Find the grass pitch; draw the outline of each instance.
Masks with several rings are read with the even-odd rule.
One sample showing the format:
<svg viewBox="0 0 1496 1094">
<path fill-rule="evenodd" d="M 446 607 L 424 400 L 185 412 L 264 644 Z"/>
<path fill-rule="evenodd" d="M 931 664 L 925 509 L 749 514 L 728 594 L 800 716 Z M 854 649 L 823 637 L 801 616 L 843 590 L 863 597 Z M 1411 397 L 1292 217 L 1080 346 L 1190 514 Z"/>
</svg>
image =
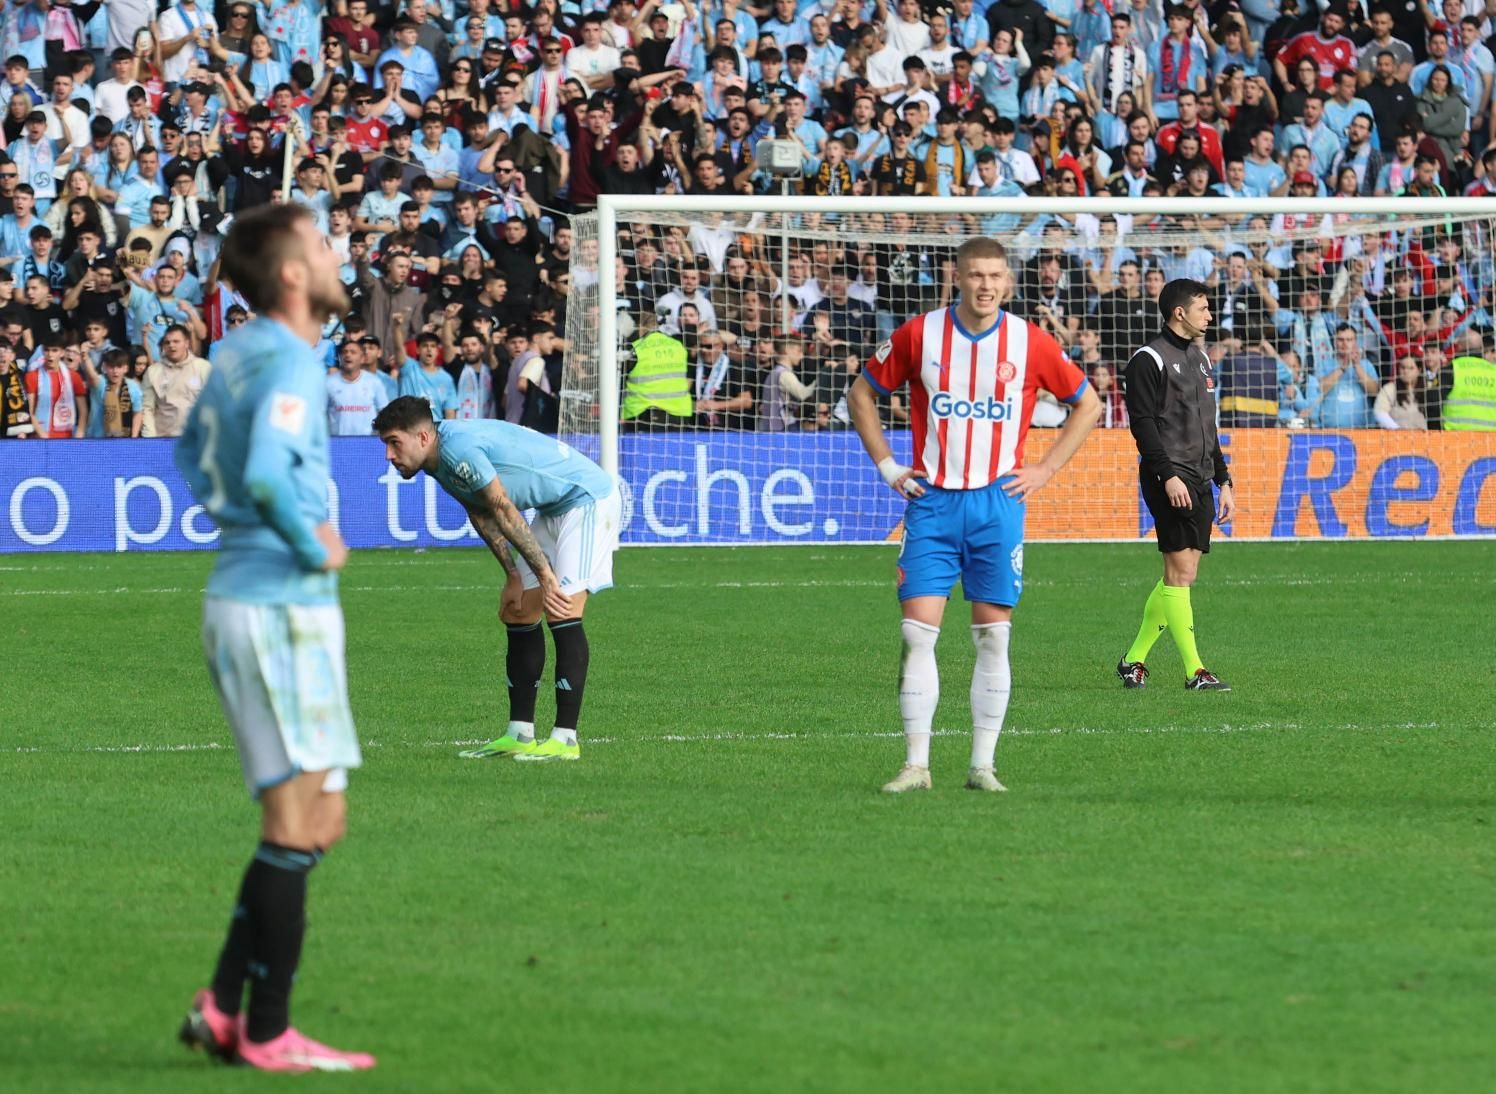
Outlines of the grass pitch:
<svg viewBox="0 0 1496 1094">
<path fill-rule="evenodd" d="M 1472 1091 L 1491 1084 L 1496 973 L 1492 612 L 1496 591 L 1489 544 L 1224 545 L 1206 560 L 1194 601 L 1202 654 L 1237 689 L 1229 695 L 1185 694 L 1177 655 L 1164 639 L 1146 692 L 1124 694 L 1112 674 L 1159 568 L 1151 546 L 1031 547 L 1013 644 L 1015 693 L 997 761 L 1008 795 L 964 793 L 971 648 L 961 604 L 947 618 L 933 793 L 888 800 L 875 790 L 900 764 L 890 550 L 626 550 L 617 561 L 619 585 L 588 612 L 593 654 L 579 765 L 460 762 L 454 752 L 504 726 L 496 563 L 475 551 L 358 553 L 344 579 L 352 695 L 367 757 L 350 790 L 350 837 L 314 873 L 295 1018 L 312 1036 L 381 1055 L 367 1077 L 305 1077 L 297 1087 L 376 1091 Z M 208 555 L 9 557 L 0 559 L 4 854 L 0 856 L 0 1088 L 21 1091 L 264 1089 L 275 1082 L 184 1054 L 172 1039 L 191 992 L 207 981 L 257 823 L 198 653 L 196 631 Z"/>
</svg>

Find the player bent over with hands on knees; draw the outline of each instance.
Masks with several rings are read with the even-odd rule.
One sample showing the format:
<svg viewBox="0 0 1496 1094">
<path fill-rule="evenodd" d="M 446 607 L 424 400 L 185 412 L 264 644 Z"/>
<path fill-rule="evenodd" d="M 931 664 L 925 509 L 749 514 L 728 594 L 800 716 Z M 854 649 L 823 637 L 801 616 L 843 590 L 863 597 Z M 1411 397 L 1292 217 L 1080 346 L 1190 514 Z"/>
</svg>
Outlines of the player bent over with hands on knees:
<svg viewBox="0 0 1496 1094">
<path fill-rule="evenodd" d="M 1100 416 L 1100 401 L 1051 335 L 1000 307 L 1011 291 L 1011 274 L 1003 245 L 990 238 L 973 238 L 957 250 L 958 304 L 908 320 L 876 351 L 849 392 L 848 404 L 862 443 L 887 483 L 908 500 L 898 572 L 903 641 L 899 701 L 906 742 L 906 764 L 882 790 L 891 793 L 930 788 L 929 747 L 939 688 L 935 648 L 946 603 L 958 577 L 972 606 L 971 633 L 977 649 L 971 688 L 973 738 L 967 788 L 988 791 L 1005 790 L 994 774 L 994 755 L 1010 695 L 1009 640 L 1012 612 L 1021 595 L 1025 500 L 1070 460 Z M 1051 449 L 1039 462 L 1025 466 L 1022 447 L 1040 388 L 1074 407 Z M 875 396 L 889 394 L 909 383 L 914 455 L 912 468 L 895 461 L 880 422 Z"/>
<path fill-rule="evenodd" d="M 1231 687 L 1203 666 L 1196 645 L 1190 593 L 1202 555 L 1209 552 L 1212 522 L 1224 524 L 1235 511 L 1232 483 L 1217 436 L 1213 368 L 1205 352 L 1196 343 L 1212 323 L 1208 286 L 1195 280 L 1175 279 L 1164 286 L 1158 301 L 1164 328 L 1159 335 L 1133 355 L 1126 369 L 1126 400 L 1131 429 L 1140 455 L 1139 473 L 1142 496 L 1154 519 L 1158 548 L 1163 555 L 1163 576 L 1146 601 L 1142 623 L 1133 643 L 1115 668 L 1125 688 L 1143 688 L 1149 673 L 1144 661 L 1156 640 L 1168 629 L 1183 659 L 1187 689 L 1229 691 Z M 1212 492 L 1212 481 L 1220 488 L 1219 513 Z"/>
<path fill-rule="evenodd" d="M 223 536 L 206 592 L 201 636 L 209 672 L 237 744 L 247 785 L 262 807 L 261 841 L 246 871 L 211 986 L 198 992 L 179 1035 L 186 1044 L 258 1069 L 277 1072 L 348 1071 L 374 1067 L 374 1056 L 337 1050 L 310 1040 L 289 1024 L 289 999 L 303 941 L 308 874 L 344 833 L 346 772 L 362 763 L 347 696 L 343 628 L 336 578 L 349 553 L 327 515 L 329 448 L 324 365 L 312 354 L 325 320 L 348 309 L 337 258 L 304 206 L 289 204 L 257 208 L 238 217 L 222 249 L 222 272 L 260 316 L 227 335 L 174 452 L 177 466 Z M 249 985 L 248 1008 L 240 1013 L 246 980 Z"/>
<path fill-rule="evenodd" d="M 612 557 L 619 543 L 622 498 L 613 478 L 590 460 L 553 437 L 507 422 L 486 420 L 434 420 L 428 401 L 405 395 L 389 403 L 374 419 L 374 432 L 385 442 L 388 461 L 408 480 L 423 469 L 467 509 L 471 523 L 508 574 L 500 601 L 500 618 L 507 628 L 506 671 L 510 708 L 507 732 L 480 748 L 461 753 L 466 759 L 508 756 L 524 761 L 575 760 L 581 755 L 576 733 L 590 657 L 582 616 L 589 595 L 612 586 Z M 556 723 L 550 738 L 536 742 L 534 726 L 537 687 L 545 666 L 545 639 L 540 627 L 542 616 L 547 619 L 556 651 Z M 525 521 L 523 510 L 537 511 L 533 526 Z"/>
</svg>

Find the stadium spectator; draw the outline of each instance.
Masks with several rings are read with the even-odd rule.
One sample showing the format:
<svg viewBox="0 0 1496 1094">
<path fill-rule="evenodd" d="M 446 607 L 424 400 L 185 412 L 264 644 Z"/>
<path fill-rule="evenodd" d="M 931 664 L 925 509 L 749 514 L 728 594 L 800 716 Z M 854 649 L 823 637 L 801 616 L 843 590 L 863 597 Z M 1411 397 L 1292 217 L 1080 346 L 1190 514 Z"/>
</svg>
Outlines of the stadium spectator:
<svg viewBox="0 0 1496 1094">
<path fill-rule="evenodd" d="M 65 362 L 66 339 L 60 334 L 49 334 L 41 340 L 41 361 L 26 373 L 25 380 L 29 418 L 34 427 L 34 437 L 41 439 L 64 439 L 84 436 L 88 417 L 88 389 L 83 376 Z"/>
<path fill-rule="evenodd" d="M 87 436 L 98 438 L 140 437 L 144 423 L 143 394 L 140 382 L 128 376 L 129 360 L 127 351 L 110 348 L 102 356 L 90 395 L 90 414 Z M 5 352 L 0 348 L 0 365 L 4 362 Z"/>
<path fill-rule="evenodd" d="M 1294 35 L 1273 57 L 1273 67 L 1280 82 L 1286 83 L 1288 66 L 1298 64 L 1302 59 L 1312 61 L 1316 67 L 1319 89 L 1328 92 L 1332 87 L 1336 72 L 1355 65 L 1358 59 L 1355 43 L 1341 33 L 1348 23 L 1348 9 L 1338 2 L 1324 9 L 1317 29 Z"/>
<path fill-rule="evenodd" d="M 197 400 L 211 371 L 210 363 L 192 353 L 192 335 L 185 326 L 174 322 L 162 333 L 158 357 L 147 370 L 141 385 L 142 393 L 141 413 L 143 420 L 140 437 L 175 437 L 180 435 L 186 423 L 188 413 Z"/>
<path fill-rule="evenodd" d="M 1101 401 L 1102 413 L 1097 423 L 1099 427 L 1124 429 L 1129 427 L 1129 422 L 1125 398 L 1121 388 L 1117 385 L 1111 365 L 1104 363 L 1097 363 L 1090 368 L 1088 373 L 1093 387 Z"/>
<path fill-rule="evenodd" d="M 364 347 L 356 342 L 346 340 L 338 351 L 338 369 L 327 377 L 327 411 L 329 431 L 332 436 L 371 435 L 374 415 L 390 400 L 385 388 L 374 373 L 364 369 Z"/>
<path fill-rule="evenodd" d="M 782 432 L 800 428 L 804 404 L 814 399 L 815 387 L 801 380 L 796 369 L 803 360 L 803 344 L 796 338 L 777 339 L 764 339 L 754 344 L 754 362 L 762 377 L 762 388 L 758 399 L 759 415 L 758 429 L 768 432 Z"/>
<path fill-rule="evenodd" d="M 1313 409 L 1313 419 L 1321 428 L 1365 428 L 1371 424 L 1371 400 L 1379 393 L 1380 383 L 1376 371 L 1362 353 L 1355 328 L 1343 322 L 1334 330 L 1332 354 L 1319 360 L 1312 375 L 1317 385 L 1317 403 Z"/>
<path fill-rule="evenodd" d="M 1428 430 L 1428 422 L 1424 411 L 1425 393 L 1423 370 L 1417 358 L 1406 354 L 1397 361 L 1395 378 L 1383 386 L 1377 395 L 1373 409 L 1374 416 L 1378 425 L 1385 429 Z"/>
<path fill-rule="evenodd" d="M 1226 351 L 1217 362 L 1216 393 L 1220 426 L 1232 428 L 1277 426 L 1279 414 L 1279 361 L 1270 342 L 1263 337 L 1261 325 L 1237 324 L 1245 328 L 1239 332 L 1235 331 L 1224 347 Z"/>
<path fill-rule="evenodd" d="M 439 420 L 456 418 L 458 406 L 456 386 L 452 377 L 442 366 L 441 356 L 442 340 L 430 327 L 430 322 L 414 338 L 415 358 L 404 360 L 399 372 L 398 394 L 425 398 L 431 406 L 433 416 Z M 395 336 L 392 352 L 404 355 L 406 343 L 405 335 L 408 316 L 400 311 L 392 319 L 392 330 Z"/>
<path fill-rule="evenodd" d="M 695 340 L 696 350 L 689 363 L 690 378 L 698 427 L 709 429 L 739 429 L 748 427 L 754 401 L 753 390 L 755 386 L 749 370 L 734 366 L 718 330 L 705 326 Z"/>
</svg>

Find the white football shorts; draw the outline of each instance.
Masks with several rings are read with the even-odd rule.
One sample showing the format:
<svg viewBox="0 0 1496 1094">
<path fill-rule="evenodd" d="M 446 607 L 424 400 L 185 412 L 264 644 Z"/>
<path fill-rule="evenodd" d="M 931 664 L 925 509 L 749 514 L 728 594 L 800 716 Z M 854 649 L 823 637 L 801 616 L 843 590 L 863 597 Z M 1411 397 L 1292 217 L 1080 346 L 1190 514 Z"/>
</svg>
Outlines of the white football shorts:
<svg viewBox="0 0 1496 1094">
<path fill-rule="evenodd" d="M 344 622 L 339 605 L 282 605 L 251 603 L 212 597 L 206 598 L 201 636 L 211 678 L 236 741 L 247 786 L 253 798 L 303 772 L 327 771 L 324 792 L 340 792 L 347 787 L 347 769 L 361 766 L 361 755 L 350 711 L 346 681 Z"/>
<path fill-rule="evenodd" d="M 563 593 L 570 595 L 579 591 L 597 593 L 613 585 L 613 555 L 619 545 L 621 518 L 621 491 L 616 487 L 609 496 L 552 517 L 536 515 L 530 526 L 540 547 L 559 579 Z M 525 589 L 538 588 L 538 580 L 529 566 L 518 552 L 513 552 Z"/>
</svg>

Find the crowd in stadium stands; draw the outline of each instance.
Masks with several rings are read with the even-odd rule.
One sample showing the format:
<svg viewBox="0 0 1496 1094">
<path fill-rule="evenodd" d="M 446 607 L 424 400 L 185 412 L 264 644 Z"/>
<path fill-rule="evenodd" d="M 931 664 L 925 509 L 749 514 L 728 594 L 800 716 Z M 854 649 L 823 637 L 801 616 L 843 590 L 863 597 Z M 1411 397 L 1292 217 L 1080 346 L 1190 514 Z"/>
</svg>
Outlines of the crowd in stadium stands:
<svg viewBox="0 0 1496 1094">
<path fill-rule="evenodd" d="M 427 395 L 444 416 L 491 416 L 556 429 L 568 308 L 596 309 L 596 272 L 574 262 L 570 214 L 594 208 L 599 193 L 778 194 L 784 184 L 754 157 L 766 138 L 797 145 L 806 195 L 1076 196 L 1075 217 L 964 216 L 940 229 L 1017 237 L 1014 311 L 1050 329 L 1089 370 L 1106 403 L 1106 425 L 1125 426 L 1121 366 L 1157 324 L 1153 303 L 1166 277 L 1198 276 L 1216 290 L 1224 422 L 1436 429 L 1451 356 L 1492 353 L 1492 242 L 1486 225 L 1455 221 L 1445 230 L 1282 243 L 1267 218 L 1098 218 L 1082 212 L 1087 195 L 1496 195 L 1496 116 L 1493 112 L 1493 0 L 1305 3 L 1292 0 L 763 0 L 537 0 L 175 0 L 8 0 L 0 11 L 4 61 L 0 170 L 0 437 L 171 436 L 178 431 L 228 331 L 251 316 L 218 272 L 217 253 L 237 211 L 282 198 L 307 205 L 341 257 L 354 307 L 326 329 L 330 423 L 335 433 L 366 433 L 375 411 L 398 392 Z M 846 426 L 842 392 L 864 358 L 903 318 L 951 300 L 950 250 L 896 242 L 920 224 L 866 216 L 808 224 L 781 285 L 772 237 L 741 236 L 709 219 L 688 230 L 635 224 L 621 237 L 620 317 L 633 338 L 659 332 L 687 350 L 692 405 L 684 423 L 705 428 L 815 429 Z M 1194 247 L 1142 246 L 1140 227 L 1197 233 Z M 293 170 L 289 195 L 281 192 L 288 141 Z"/>
</svg>

